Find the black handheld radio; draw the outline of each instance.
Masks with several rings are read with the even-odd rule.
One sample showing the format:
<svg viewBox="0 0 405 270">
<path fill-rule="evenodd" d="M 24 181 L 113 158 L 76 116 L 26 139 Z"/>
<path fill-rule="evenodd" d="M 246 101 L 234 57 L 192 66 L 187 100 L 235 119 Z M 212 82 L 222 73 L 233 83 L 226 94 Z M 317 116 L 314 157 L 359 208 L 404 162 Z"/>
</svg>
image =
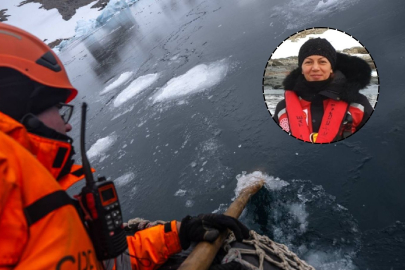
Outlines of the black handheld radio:
<svg viewBox="0 0 405 270">
<path fill-rule="evenodd" d="M 126 234 L 123 227 L 122 213 L 114 183 L 111 181 L 106 181 L 105 177 L 101 177 L 95 182 L 85 150 L 85 127 L 87 104 L 83 103 L 82 107 L 81 138 L 80 144 L 83 168 L 86 181 L 86 185 L 82 190 L 80 194 L 81 200 L 81 204 L 84 209 L 89 234 L 94 246 L 98 260 L 104 260 L 114 258 L 123 253 L 127 248 Z"/>
</svg>

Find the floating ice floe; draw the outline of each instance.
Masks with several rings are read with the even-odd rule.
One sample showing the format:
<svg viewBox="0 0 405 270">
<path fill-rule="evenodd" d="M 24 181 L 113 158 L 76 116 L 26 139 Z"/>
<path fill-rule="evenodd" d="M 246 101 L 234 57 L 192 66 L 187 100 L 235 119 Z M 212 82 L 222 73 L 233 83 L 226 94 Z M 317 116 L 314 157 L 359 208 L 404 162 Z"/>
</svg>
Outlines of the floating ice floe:
<svg viewBox="0 0 405 270">
<path fill-rule="evenodd" d="M 124 72 L 115 80 L 103 89 L 103 91 L 99 94 L 102 95 L 106 93 L 111 91 L 120 86 L 129 80 L 133 73 L 134 72 Z"/>
<path fill-rule="evenodd" d="M 114 106 L 117 107 L 121 105 L 133 97 L 149 87 L 151 85 L 159 78 L 159 74 L 157 73 L 155 74 L 149 74 L 142 76 L 141 76 L 136 79 L 126 88 L 118 95 L 114 101 Z"/>
<path fill-rule="evenodd" d="M 177 191 L 176 192 L 174 195 L 175 196 L 184 196 L 186 194 L 186 190 L 180 189 Z"/>
<path fill-rule="evenodd" d="M 117 139 L 117 138 L 113 133 L 112 135 L 99 139 L 93 144 L 87 152 L 86 152 L 89 159 L 96 157 L 103 154 L 114 144 Z"/>
<path fill-rule="evenodd" d="M 135 174 L 131 172 L 129 172 L 115 179 L 114 182 L 117 186 L 123 186 L 127 184 L 135 179 Z"/>
<path fill-rule="evenodd" d="M 225 59 L 206 64 L 201 64 L 194 67 L 188 71 L 184 74 L 177 77 L 173 78 L 166 83 L 162 88 L 154 97 L 154 102 L 161 102 L 178 98 L 186 96 L 206 90 L 214 86 L 220 82 L 226 75 L 228 71 L 228 65 L 225 60 Z"/>
</svg>

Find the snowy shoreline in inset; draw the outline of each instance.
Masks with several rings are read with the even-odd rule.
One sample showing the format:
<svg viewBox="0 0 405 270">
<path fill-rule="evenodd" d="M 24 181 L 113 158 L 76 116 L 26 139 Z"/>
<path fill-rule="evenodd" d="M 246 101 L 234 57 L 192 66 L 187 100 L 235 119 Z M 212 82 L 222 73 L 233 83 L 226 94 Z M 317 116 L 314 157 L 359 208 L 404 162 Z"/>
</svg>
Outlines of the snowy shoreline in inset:
<svg viewBox="0 0 405 270">
<path fill-rule="evenodd" d="M 330 29 L 321 34 L 310 34 L 293 42 L 293 41 L 289 40 L 285 40 L 275 51 L 272 55 L 270 59 L 275 59 L 284 58 L 292 56 L 297 56 L 300 48 L 307 41 L 312 38 L 318 38 L 318 37 L 327 39 L 332 45 L 335 49 L 341 51 L 348 48 L 357 47 L 364 47 L 359 42 L 349 35 L 344 33 L 337 30 Z"/>
</svg>

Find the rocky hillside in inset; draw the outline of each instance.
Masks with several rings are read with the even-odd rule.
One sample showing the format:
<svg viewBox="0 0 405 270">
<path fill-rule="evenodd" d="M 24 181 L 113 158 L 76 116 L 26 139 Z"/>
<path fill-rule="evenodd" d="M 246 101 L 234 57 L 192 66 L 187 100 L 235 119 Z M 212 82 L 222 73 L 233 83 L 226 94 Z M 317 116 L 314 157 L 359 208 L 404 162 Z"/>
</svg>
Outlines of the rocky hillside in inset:
<svg viewBox="0 0 405 270">
<path fill-rule="evenodd" d="M 283 89 L 282 83 L 285 77 L 294 69 L 298 67 L 298 56 L 291 56 L 291 57 L 276 59 L 269 59 L 264 75 L 264 80 L 263 82 L 264 86 L 268 86 L 274 89 Z M 368 63 L 374 72 L 376 68 L 372 59 L 365 48 L 361 47 L 354 47 L 347 49 L 343 50 L 342 53 L 362 58 L 364 60 Z M 376 77 L 372 77 L 371 84 L 378 84 L 378 80 Z"/>
<path fill-rule="evenodd" d="M 7 21 L 7 17 L 11 16 L 10 15 L 6 15 L 7 9 L 3 9 L 1 10 L 0 11 L 0 22 Z"/>
<path fill-rule="evenodd" d="M 317 35 L 322 34 L 328 30 L 330 29 L 326 28 L 318 28 L 316 29 L 310 29 L 303 31 L 300 32 L 288 38 L 289 41 L 295 42 L 302 38 L 304 38 L 308 35 L 315 34 L 313 35 Z"/>
</svg>

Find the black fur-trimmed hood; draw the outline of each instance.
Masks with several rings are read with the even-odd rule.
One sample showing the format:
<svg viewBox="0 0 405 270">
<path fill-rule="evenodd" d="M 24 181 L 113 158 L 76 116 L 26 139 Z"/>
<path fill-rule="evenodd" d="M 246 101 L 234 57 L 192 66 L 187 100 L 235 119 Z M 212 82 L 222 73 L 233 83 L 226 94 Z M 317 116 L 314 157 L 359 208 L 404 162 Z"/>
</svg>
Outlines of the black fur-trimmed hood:
<svg viewBox="0 0 405 270">
<path fill-rule="evenodd" d="M 329 87 L 325 90 L 318 93 L 337 100 L 342 100 L 350 103 L 356 100 L 359 94 L 359 90 L 363 89 L 370 83 L 371 75 L 371 69 L 367 62 L 360 58 L 340 53 L 337 53 L 336 67 L 333 72 L 337 75 L 330 84 L 333 87 Z M 291 72 L 285 79 L 283 82 L 284 89 L 289 90 L 296 91 L 296 85 L 303 77 L 301 67 L 298 67 Z"/>
</svg>

